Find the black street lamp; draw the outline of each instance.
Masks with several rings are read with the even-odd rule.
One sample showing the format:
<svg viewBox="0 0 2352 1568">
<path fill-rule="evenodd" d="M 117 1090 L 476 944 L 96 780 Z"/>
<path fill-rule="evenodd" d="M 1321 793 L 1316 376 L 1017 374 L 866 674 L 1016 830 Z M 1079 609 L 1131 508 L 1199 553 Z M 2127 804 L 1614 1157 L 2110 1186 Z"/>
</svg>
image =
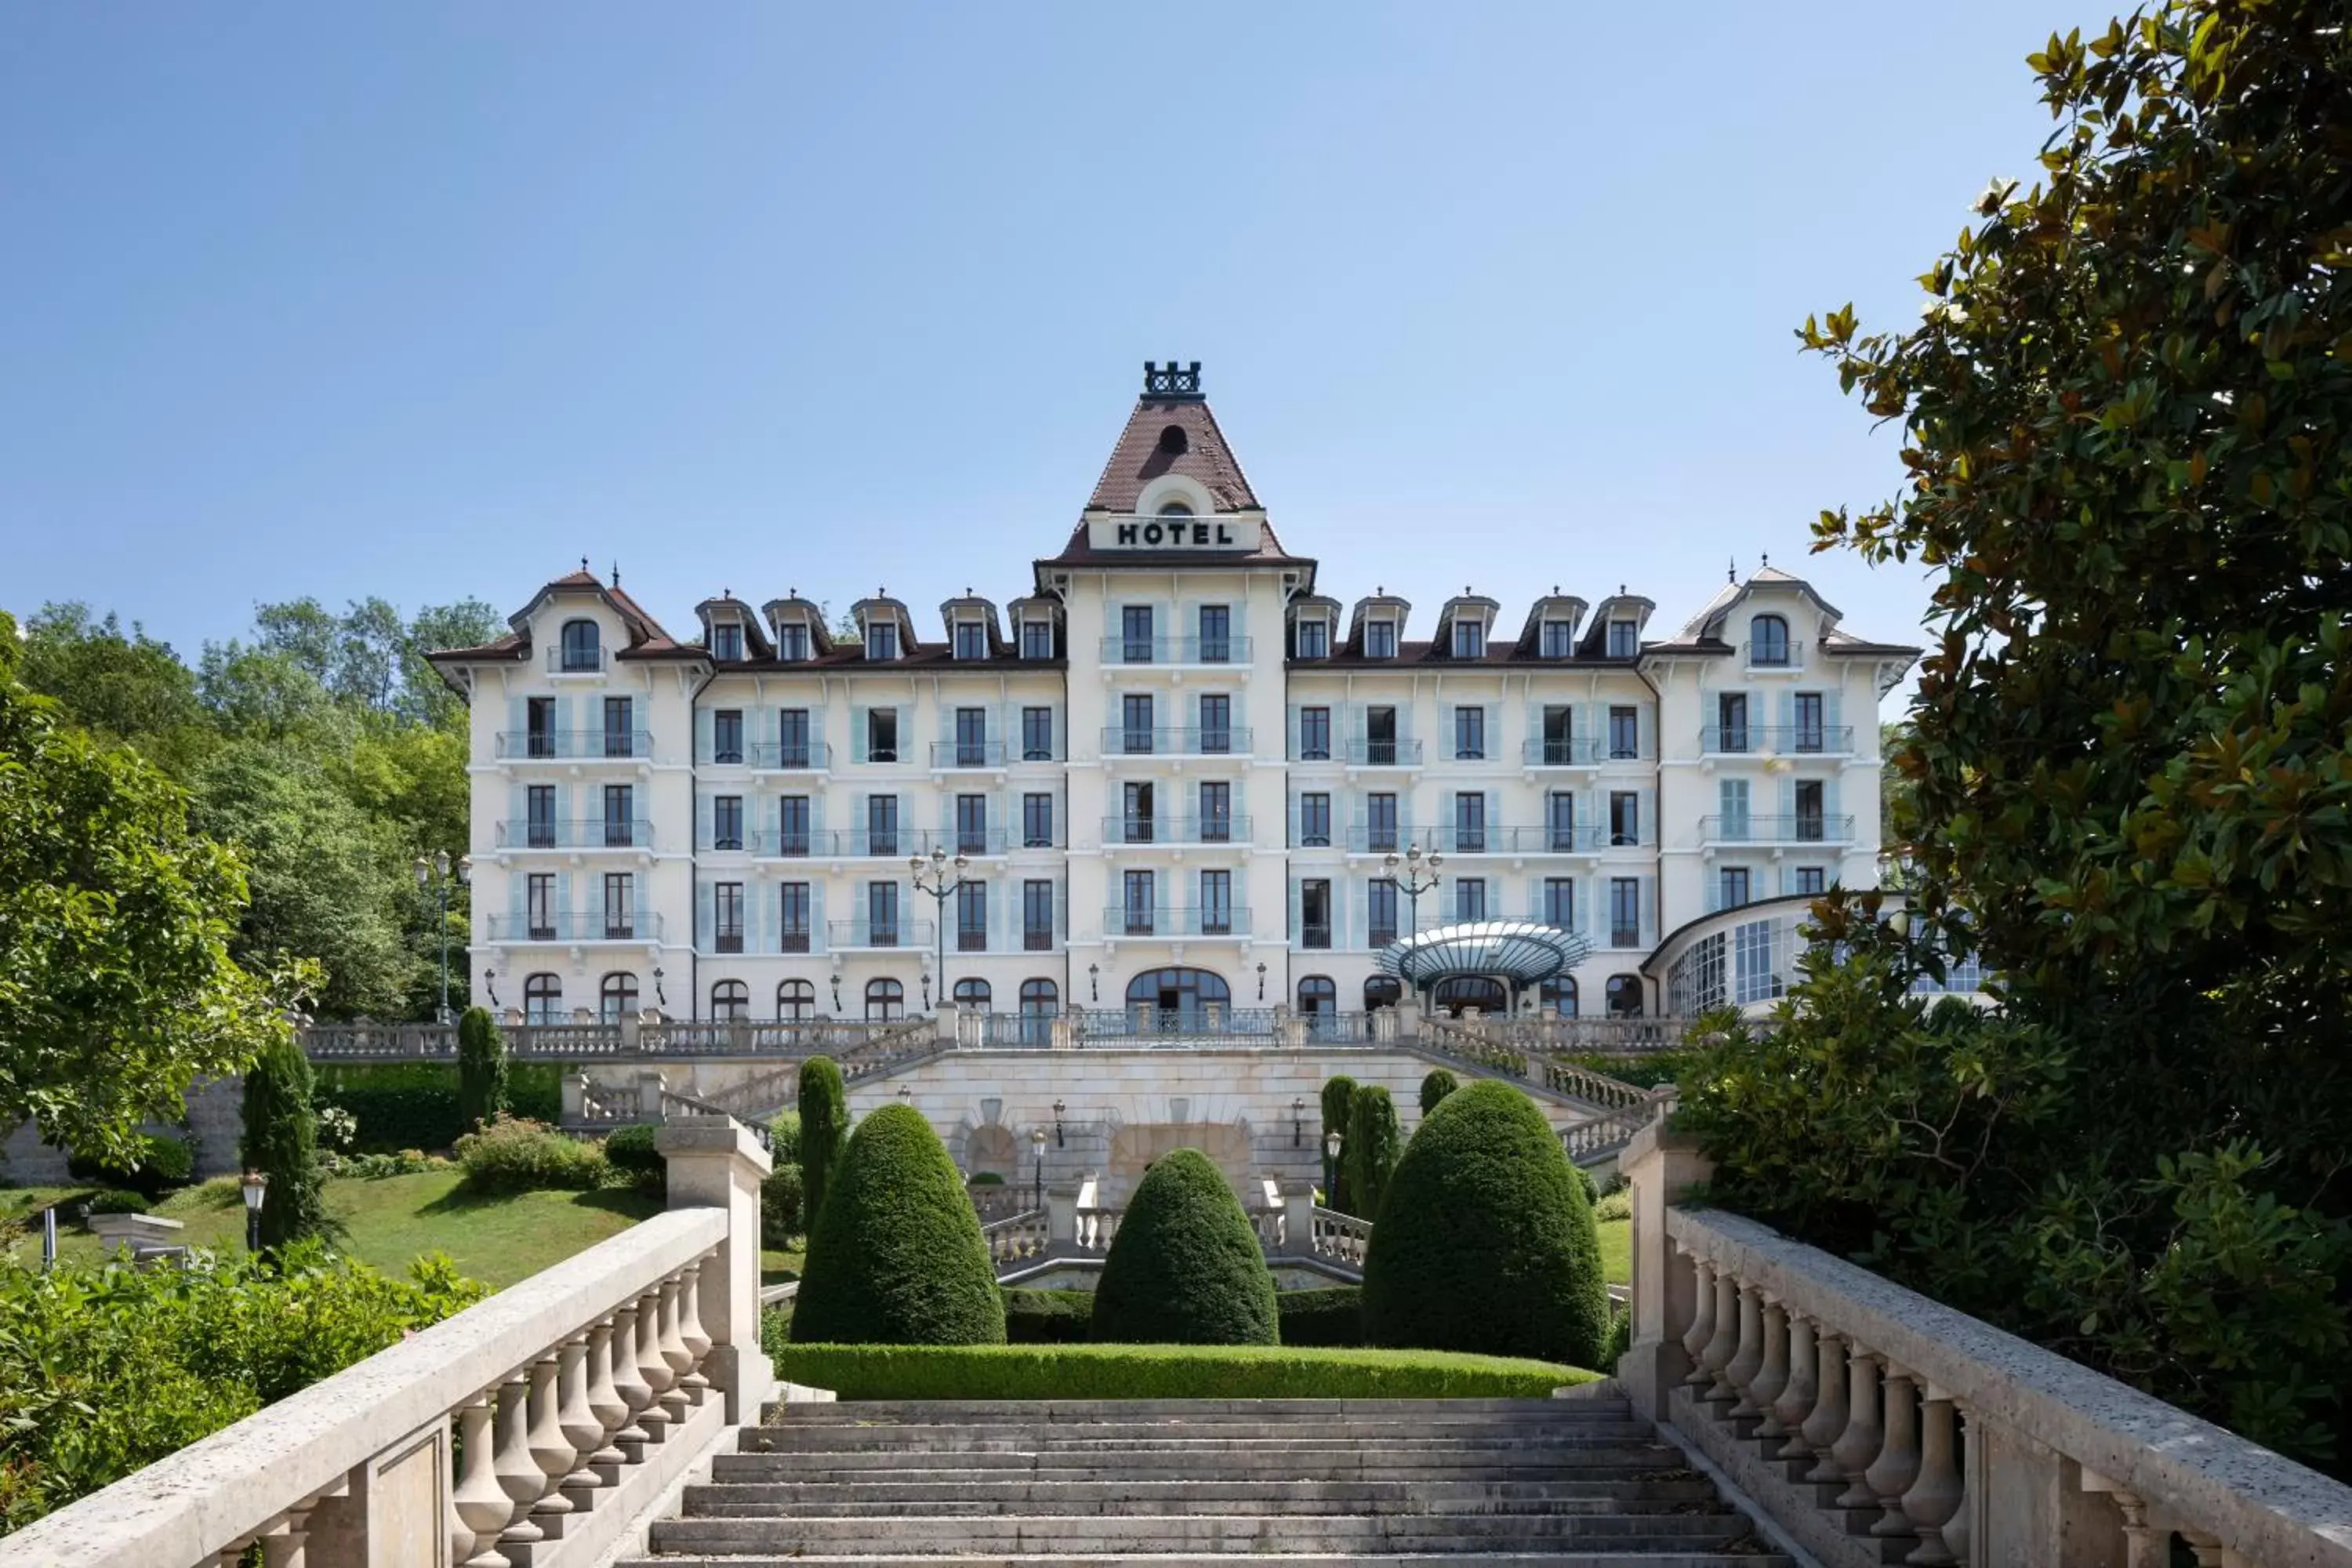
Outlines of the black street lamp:
<svg viewBox="0 0 2352 1568">
<path fill-rule="evenodd" d="M 1408 846 L 1401 861 L 1398 854 L 1392 851 L 1384 856 L 1383 868 L 1391 882 L 1406 893 L 1409 900 L 1409 937 L 1419 934 L 1418 899 L 1423 893 L 1435 888 L 1441 880 L 1438 873 L 1444 858 L 1436 852 L 1426 853 L 1416 844 Z M 1417 986 L 1408 975 L 1406 981 L 1409 992 L 1417 992 Z M 1398 876 L 1401 863 L 1405 875 Z"/>
<path fill-rule="evenodd" d="M 968 857 L 960 851 L 950 863 L 943 848 L 935 847 L 929 858 L 919 855 L 909 857 L 913 882 L 917 891 L 929 896 L 934 900 L 937 951 L 938 995 L 943 1005 L 949 991 L 944 963 L 945 903 L 975 879 L 963 875 L 970 864 Z M 946 879 L 951 864 L 955 876 L 952 883 Z M 929 881 L 924 879 L 928 869 Z"/>
<path fill-rule="evenodd" d="M 1327 1132 L 1324 1139 L 1325 1162 L 1324 1170 L 1324 1193 L 1326 1205 L 1337 1205 L 1336 1179 L 1339 1156 L 1343 1140 L 1341 1132 L 1336 1128 Z"/>
<path fill-rule="evenodd" d="M 435 1020 L 445 1026 L 452 1021 L 449 1005 L 449 952 L 447 921 L 453 868 L 452 860 L 446 850 L 436 850 L 430 858 L 418 857 L 412 867 L 419 889 L 437 892 L 439 921 L 439 990 Z M 454 865 L 454 885 L 464 886 L 470 880 L 470 859 L 460 858 Z"/>
<path fill-rule="evenodd" d="M 1032 1208 L 1042 1211 L 1045 1207 L 1043 1196 L 1043 1170 L 1046 1135 L 1042 1126 L 1032 1130 L 1031 1140 L 1034 1155 L 1034 1192 Z"/>
<path fill-rule="evenodd" d="M 1294 1097 L 1291 1106 L 1294 1117 L 1294 1147 L 1300 1147 L 1303 1142 L 1303 1114 L 1305 1107 L 1303 1097 Z"/>
<path fill-rule="evenodd" d="M 257 1171 L 247 1171 L 242 1177 L 240 1189 L 247 1213 L 246 1238 L 248 1253 L 257 1253 L 260 1249 L 261 1218 L 268 1180 L 267 1173 Z"/>
</svg>

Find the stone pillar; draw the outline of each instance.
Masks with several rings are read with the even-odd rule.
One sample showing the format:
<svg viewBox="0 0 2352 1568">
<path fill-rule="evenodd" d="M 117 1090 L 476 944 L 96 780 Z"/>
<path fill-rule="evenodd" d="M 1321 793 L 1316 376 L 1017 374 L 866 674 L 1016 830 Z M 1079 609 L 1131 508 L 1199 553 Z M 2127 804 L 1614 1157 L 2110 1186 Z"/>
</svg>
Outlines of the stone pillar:
<svg viewBox="0 0 2352 1568">
<path fill-rule="evenodd" d="M 642 1120 L 656 1121 L 662 1120 L 661 1094 L 666 1086 L 665 1075 L 657 1069 L 643 1068 L 635 1074 L 638 1099 L 637 1114 Z"/>
<path fill-rule="evenodd" d="M 624 1050 L 634 1051 L 639 1048 L 641 1041 L 641 1025 L 640 1015 L 633 1012 L 624 1012 L 618 1022 L 620 1046 Z"/>
<path fill-rule="evenodd" d="M 728 1232 L 714 1265 L 705 1266 L 698 1299 L 701 1326 L 713 1343 L 706 1375 L 724 1394 L 726 1418 L 730 1425 L 757 1423 L 761 1405 L 773 1394 L 772 1366 L 760 1345 L 761 1185 L 772 1168 L 772 1156 L 740 1123 L 727 1116 L 680 1118 L 665 1123 L 656 1134 L 656 1147 L 667 1162 L 668 1203 L 671 1207 L 717 1206 L 728 1212 Z"/>
<path fill-rule="evenodd" d="M 1076 1040 L 1073 1024 L 1066 1014 L 1057 1014 L 1050 1020 L 1050 1048 L 1056 1050 L 1067 1050 L 1075 1048 Z"/>
<path fill-rule="evenodd" d="M 1047 1250 L 1049 1256 L 1061 1256 L 1076 1252 L 1077 1248 L 1077 1215 L 1080 1184 L 1069 1182 L 1048 1184 L 1046 1190 L 1047 1230 Z"/>
<path fill-rule="evenodd" d="M 1618 1159 L 1633 1190 L 1633 1342 L 1618 1366 L 1618 1375 L 1636 1410 L 1654 1420 L 1667 1419 L 1666 1394 L 1690 1371 L 1690 1357 L 1680 1342 L 1696 1305 L 1685 1293 L 1693 1290 L 1692 1270 L 1673 1267 L 1665 1227 L 1665 1211 L 1687 1191 L 1709 1178 L 1713 1165 L 1698 1153 L 1695 1141 L 1675 1135 L 1659 1121 L 1638 1130 Z"/>
<path fill-rule="evenodd" d="M 577 1126 L 583 1122 L 585 1091 L 588 1079 L 584 1070 L 563 1071 L 560 1079 L 562 1121 L 567 1125 Z"/>
<path fill-rule="evenodd" d="M 1312 1256 L 1314 1195 L 1317 1184 L 1312 1180 L 1286 1180 L 1278 1184 L 1283 1206 L 1284 1225 L 1283 1254 L 1294 1256 Z"/>
<path fill-rule="evenodd" d="M 940 1045 L 952 1047 L 958 1044 L 962 1008 L 961 1004 L 942 998 L 935 1010 L 934 1020 L 934 1038 Z"/>
</svg>

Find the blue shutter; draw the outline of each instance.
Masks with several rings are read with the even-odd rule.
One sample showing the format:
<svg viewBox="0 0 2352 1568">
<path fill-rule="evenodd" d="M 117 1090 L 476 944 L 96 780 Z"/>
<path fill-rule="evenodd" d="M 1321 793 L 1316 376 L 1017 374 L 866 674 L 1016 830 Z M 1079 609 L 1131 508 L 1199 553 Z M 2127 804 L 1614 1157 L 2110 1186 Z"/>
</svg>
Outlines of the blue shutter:
<svg viewBox="0 0 2352 1568">
<path fill-rule="evenodd" d="M 706 765 L 710 762 L 714 749 L 714 730 L 713 710 L 707 709 L 698 709 L 694 715 L 695 757 L 698 763 Z"/>
<path fill-rule="evenodd" d="M 698 881 L 695 889 L 695 921 L 694 945 L 698 950 L 708 951 L 712 945 L 712 934 L 715 929 L 715 906 L 712 884 L 708 881 Z M 690 998 L 690 1004 L 698 1008 L 698 998 Z"/>
<path fill-rule="evenodd" d="M 1640 702 L 1636 704 L 1637 721 L 1637 745 L 1640 754 L 1646 759 L 1659 756 L 1657 739 L 1657 715 L 1651 703 Z M 1709 712 L 1701 721 L 1713 723 L 1713 716 Z"/>
<path fill-rule="evenodd" d="M 853 762 L 862 763 L 867 760 L 868 724 L 867 720 L 867 709 L 862 706 L 853 706 L 850 710 L 850 757 Z"/>
<path fill-rule="evenodd" d="M 755 881 L 745 884 L 744 895 L 745 949 L 750 954 L 767 951 L 762 945 L 762 934 L 765 925 L 764 911 L 769 889 L 764 883 Z"/>
<path fill-rule="evenodd" d="M 1833 688 L 1823 693 L 1823 722 L 1828 733 L 1824 738 L 1826 749 L 1832 751 L 1840 750 L 1836 742 L 1836 731 L 1841 726 L 1841 691 Z"/>
<path fill-rule="evenodd" d="M 712 845 L 715 832 L 715 815 L 713 796 L 698 792 L 695 800 L 695 845 L 698 851 L 709 848 Z"/>
</svg>

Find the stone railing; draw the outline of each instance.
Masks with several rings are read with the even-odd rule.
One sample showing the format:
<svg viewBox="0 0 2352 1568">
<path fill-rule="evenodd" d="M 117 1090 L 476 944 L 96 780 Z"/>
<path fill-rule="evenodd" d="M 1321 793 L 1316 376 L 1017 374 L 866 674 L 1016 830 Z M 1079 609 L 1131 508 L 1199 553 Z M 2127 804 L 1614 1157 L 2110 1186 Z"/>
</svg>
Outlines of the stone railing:
<svg viewBox="0 0 2352 1568">
<path fill-rule="evenodd" d="M 1736 1215 L 1677 1206 L 1680 1194 L 1712 1173 L 1695 1148 L 1658 1123 L 1639 1132 L 1622 1157 L 1633 1190 L 1633 1345 L 1617 1369 L 1638 1409 L 1666 1425 L 1725 1471 L 1794 1543 L 1830 1568 L 1881 1563 L 2165 1568 L 2178 1540 L 2197 1563 L 2232 1568 L 2352 1568 L 2352 1489 L 2079 1364 Z"/>
<path fill-rule="evenodd" d="M 1085 1268 L 1097 1267 L 1116 1238 L 1123 1210 L 1091 1201 L 1095 1184 L 1090 1180 L 1048 1184 L 1045 1206 L 982 1226 L 1000 1277 L 1030 1275 L 1051 1264 L 1070 1263 Z M 1358 1279 L 1372 1227 L 1370 1221 L 1317 1207 L 1311 1181 L 1267 1179 L 1265 1198 L 1244 1206 L 1269 1264 L 1308 1263 L 1339 1279 Z"/>
<path fill-rule="evenodd" d="M 1312 1255 L 1360 1271 L 1372 1230 L 1372 1222 L 1317 1205 L 1312 1209 Z"/>
<path fill-rule="evenodd" d="M 1562 1146 L 1573 1163 L 1597 1162 L 1622 1149 L 1637 1132 L 1673 1109 L 1678 1094 L 1675 1087 L 1670 1085 L 1647 1092 L 1637 1101 L 1561 1131 Z"/>
<path fill-rule="evenodd" d="M 1528 1026 L 1432 1018 L 1422 1023 L 1418 1043 L 1423 1050 L 1544 1089 L 1558 1097 L 1582 1100 L 1610 1110 L 1642 1104 L 1653 1092 L 1573 1062 L 1559 1060 L 1546 1054 L 1556 1047 L 1518 1043 L 1512 1037 Z"/>
<path fill-rule="evenodd" d="M 732 1121 L 700 1119 L 669 1123 L 658 1141 L 667 1162 L 671 1209 L 0 1540 L 4 1568 L 218 1568 L 257 1542 L 268 1568 L 367 1568 L 387 1563 L 442 1565 L 527 1562 L 536 1568 L 572 1568 L 609 1557 L 648 1508 L 734 1425 L 754 1424 L 775 1385 L 759 1342 L 759 1184 L 769 1158 Z"/>
<path fill-rule="evenodd" d="M 1030 1209 L 984 1225 L 981 1230 L 993 1263 L 1000 1273 L 1044 1258 L 1048 1243 L 1047 1211 Z"/>
<path fill-rule="evenodd" d="M 587 1061 L 617 1057 L 681 1058 L 831 1055 L 844 1061 L 874 1058 L 886 1064 L 936 1048 L 936 1026 L 929 1017 L 878 1023 L 831 1020 L 740 1022 L 623 1020 L 615 1024 L 584 1023 L 534 1025 L 503 1021 L 499 1030 L 511 1056 L 523 1059 Z M 358 1023 L 308 1025 L 299 1034 L 305 1051 L 315 1061 L 456 1060 L 457 1031 L 451 1026 Z"/>
</svg>

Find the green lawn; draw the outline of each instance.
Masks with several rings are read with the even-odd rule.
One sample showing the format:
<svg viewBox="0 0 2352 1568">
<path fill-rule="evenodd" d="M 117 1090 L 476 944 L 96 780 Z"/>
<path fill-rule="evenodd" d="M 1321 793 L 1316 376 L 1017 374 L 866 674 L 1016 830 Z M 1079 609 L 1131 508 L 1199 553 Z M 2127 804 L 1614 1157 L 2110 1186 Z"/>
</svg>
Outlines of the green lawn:
<svg viewBox="0 0 2352 1568">
<path fill-rule="evenodd" d="M 1630 1219 L 1599 1221 L 1597 1229 L 1605 1278 L 1611 1284 L 1630 1287 L 1632 1264 L 1631 1256 L 1632 1241 Z"/>
</svg>

